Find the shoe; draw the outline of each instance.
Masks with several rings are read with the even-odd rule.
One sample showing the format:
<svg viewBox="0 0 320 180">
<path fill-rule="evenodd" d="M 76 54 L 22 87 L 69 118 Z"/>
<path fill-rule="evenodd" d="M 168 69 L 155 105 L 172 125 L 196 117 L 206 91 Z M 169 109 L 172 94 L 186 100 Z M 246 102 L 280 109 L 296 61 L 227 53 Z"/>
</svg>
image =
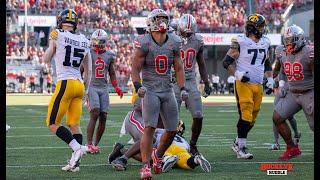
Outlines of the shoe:
<svg viewBox="0 0 320 180">
<path fill-rule="evenodd" d="M 132 137 L 127 143 L 129 145 L 133 145 L 135 143 Z"/>
<path fill-rule="evenodd" d="M 111 163 L 116 170 L 118 171 L 122 171 L 126 170 L 127 160 L 121 157 L 119 157 L 117 158 L 111 162 Z"/>
<path fill-rule="evenodd" d="M 301 155 L 301 151 L 299 146 L 298 145 L 294 146 L 289 146 L 287 145 L 286 151 L 277 159 L 281 161 L 286 161 L 290 159 L 298 156 Z"/>
<path fill-rule="evenodd" d="M 140 178 L 143 180 L 151 180 L 152 178 L 151 167 L 149 165 L 145 164 L 140 170 Z"/>
<path fill-rule="evenodd" d="M 179 159 L 177 155 L 173 155 L 171 156 L 164 156 L 163 161 L 162 173 L 163 172 L 168 172 L 176 163 Z"/>
<path fill-rule="evenodd" d="M 69 164 L 71 167 L 71 169 L 74 169 L 75 167 L 80 165 L 81 158 L 85 155 L 86 155 L 86 153 L 88 150 L 87 146 L 83 146 L 81 145 L 79 149 L 73 152 L 73 154 L 69 162 Z"/>
<path fill-rule="evenodd" d="M 91 154 L 94 154 L 99 153 L 99 147 L 96 146 L 92 144 L 88 145 L 88 151 L 87 152 Z"/>
<path fill-rule="evenodd" d="M 72 172 L 76 172 L 80 171 L 79 165 L 80 167 L 80 162 L 79 160 L 75 167 L 72 167 L 70 164 L 70 160 L 68 160 L 68 164 L 66 166 L 62 167 L 62 170 L 65 171 Z M 74 153 L 72 153 L 72 155 L 71 159 L 74 159 Z"/>
<path fill-rule="evenodd" d="M 190 143 L 190 153 L 195 156 L 195 155 L 200 154 L 198 150 L 196 145 L 191 145 Z"/>
<path fill-rule="evenodd" d="M 269 150 L 280 150 L 280 145 L 277 143 L 273 144 L 269 147 Z"/>
<path fill-rule="evenodd" d="M 206 172 L 208 173 L 211 172 L 211 165 L 209 161 L 204 158 L 201 154 L 199 154 L 195 156 L 194 159 L 195 163 L 199 165 L 200 165 L 201 169 Z"/>
<path fill-rule="evenodd" d="M 248 152 L 247 151 L 247 147 L 239 148 L 238 146 L 238 150 L 236 154 L 237 154 L 237 158 L 242 159 L 252 159 L 253 158 L 253 154 L 252 154 Z"/>
<path fill-rule="evenodd" d="M 116 158 L 121 156 L 123 154 L 119 151 L 125 146 L 123 144 L 119 143 L 115 143 L 115 146 L 114 144 L 113 149 L 111 153 L 109 154 L 108 159 L 108 163 L 111 164 L 111 162 L 115 160 Z"/>
<path fill-rule="evenodd" d="M 295 145 L 298 145 L 301 137 L 301 134 L 300 131 L 296 137 L 295 135 L 293 140 Z"/>
<path fill-rule="evenodd" d="M 157 149 L 153 148 L 152 154 L 151 155 L 153 162 L 153 167 L 155 174 L 159 174 L 162 173 L 162 158 L 157 157 L 156 153 Z"/>
<path fill-rule="evenodd" d="M 239 149 L 237 141 L 236 143 L 236 138 L 233 143 L 231 149 L 232 147 L 232 149 L 237 155 L 237 153 Z"/>
</svg>

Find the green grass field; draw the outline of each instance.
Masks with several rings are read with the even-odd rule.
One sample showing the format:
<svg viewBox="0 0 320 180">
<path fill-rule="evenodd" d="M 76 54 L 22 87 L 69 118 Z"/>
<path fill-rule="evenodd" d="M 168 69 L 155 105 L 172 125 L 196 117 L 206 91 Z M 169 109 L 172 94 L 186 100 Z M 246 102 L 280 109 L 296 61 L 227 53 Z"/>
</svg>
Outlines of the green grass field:
<svg viewBox="0 0 320 180">
<path fill-rule="evenodd" d="M 68 146 L 54 135 L 49 132 L 45 125 L 44 120 L 46 115 L 49 96 L 25 96 L 7 95 L 6 121 L 11 127 L 10 131 L 6 134 L 6 179 L 97 179 L 138 179 L 140 166 L 138 161 L 130 160 L 126 171 L 122 172 L 117 172 L 110 165 L 106 165 L 107 155 L 112 149 L 112 145 L 117 141 L 125 143 L 131 138 L 127 135 L 120 138 L 119 133 L 125 114 L 132 108 L 128 103 L 131 97 L 127 96 L 121 101 L 117 96 L 111 96 L 111 102 L 116 104 L 111 106 L 107 122 L 107 128 L 100 144 L 102 151 L 100 154 L 94 155 L 89 154 L 82 159 L 81 168 L 80 172 L 76 173 L 69 173 L 61 171 L 61 167 L 65 166 L 67 161 L 71 156 L 71 151 Z M 308 126 L 303 113 L 301 112 L 296 115 L 299 129 L 302 133 L 301 143 L 302 153 L 300 157 L 290 160 L 289 163 L 293 163 L 294 167 L 293 171 L 289 171 L 287 176 L 267 176 L 267 172 L 259 170 L 261 163 L 280 163 L 276 160 L 285 147 L 283 141 L 281 141 L 281 151 L 270 151 L 267 149 L 273 141 L 272 123 L 271 119 L 272 111 L 272 97 L 265 97 L 261 110 L 254 128 L 250 132 L 248 138 L 248 147 L 250 151 L 255 157 L 251 160 L 239 160 L 230 148 L 233 140 L 236 136 L 236 126 L 238 115 L 235 103 L 235 98 L 231 96 L 211 96 L 205 100 L 204 113 L 205 114 L 203 129 L 198 143 L 199 149 L 202 153 L 212 164 L 214 168 L 212 173 L 203 173 L 200 167 L 193 170 L 188 170 L 174 169 L 170 172 L 159 175 L 154 175 L 154 179 L 185 179 L 214 179 L 218 180 L 225 179 L 304 179 L 302 180 L 314 179 L 314 140 L 313 135 Z M 189 112 L 182 108 L 181 117 L 186 124 L 186 131 L 185 135 L 186 139 L 190 139 L 190 132 L 191 118 Z M 86 128 L 89 117 L 88 111 L 84 107 L 81 123 L 82 130 L 84 135 L 84 142 L 86 142 Z"/>
</svg>

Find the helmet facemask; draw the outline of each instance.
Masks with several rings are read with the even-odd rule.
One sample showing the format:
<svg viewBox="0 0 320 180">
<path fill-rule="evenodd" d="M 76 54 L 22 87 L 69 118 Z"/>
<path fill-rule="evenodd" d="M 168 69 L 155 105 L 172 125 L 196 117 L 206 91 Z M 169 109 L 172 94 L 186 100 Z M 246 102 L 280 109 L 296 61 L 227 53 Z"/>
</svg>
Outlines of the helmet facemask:
<svg viewBox="0 0 320 180">
<path fill-rule="evenodd" d="M 155 32 L 166 33 L 169 28 L 169 21 L 170 21 L 169 17 L 166 12 L 161 9 L 155 9 L 148 15 L 147 20 L 148 31 L 151 32 Z"/>
<path fill-rule="evenodd" d="M 108 37 L 107 33 L 103 30 L 101 29 L 96 30 L 92 35 L 91 38 L 91 46 L 95 51 L 99 53 L 103 53 L 106 49 Z"/>
<path fill-rule="evenodd" d="M 178 35 L 183 39 L 185 44 L 186 44 L 190 37 L 196 32 L 197 26 L 195 18 L 192 15 L 188 14 L 184 14 L 179 20 L 177 29 L 178 31 Z"/>
</svg>

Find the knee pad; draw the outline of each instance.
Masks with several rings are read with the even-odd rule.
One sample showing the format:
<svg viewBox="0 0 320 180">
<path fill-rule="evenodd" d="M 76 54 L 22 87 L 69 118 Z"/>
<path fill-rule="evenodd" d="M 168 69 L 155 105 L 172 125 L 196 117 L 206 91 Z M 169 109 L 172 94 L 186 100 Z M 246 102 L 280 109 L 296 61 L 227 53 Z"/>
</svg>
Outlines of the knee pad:
<svg viewBox="0 0 320 180">
<path fill-rule="evenodd" d="M 240 118 L 237 124 L 238 139 L 239 138 L 247 138 L 248 131 L 250 130 L 250 122 L 245 121 L 241 119 Z"/>
</svg>

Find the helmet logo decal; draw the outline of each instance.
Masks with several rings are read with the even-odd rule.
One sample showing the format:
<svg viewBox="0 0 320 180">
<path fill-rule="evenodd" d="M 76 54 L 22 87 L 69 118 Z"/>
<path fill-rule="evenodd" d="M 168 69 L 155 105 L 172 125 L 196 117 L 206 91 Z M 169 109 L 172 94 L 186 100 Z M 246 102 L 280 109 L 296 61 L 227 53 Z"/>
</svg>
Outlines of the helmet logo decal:
<svg viewBox="0 0 320 180">
<path fill-rule="evenodd" d="M 253 16 L 249 17 L 249 20 L 253 22 L 257 22 L 259 19 L 260 18 L 256 15 L 251 15 Z"/>
</svg>

